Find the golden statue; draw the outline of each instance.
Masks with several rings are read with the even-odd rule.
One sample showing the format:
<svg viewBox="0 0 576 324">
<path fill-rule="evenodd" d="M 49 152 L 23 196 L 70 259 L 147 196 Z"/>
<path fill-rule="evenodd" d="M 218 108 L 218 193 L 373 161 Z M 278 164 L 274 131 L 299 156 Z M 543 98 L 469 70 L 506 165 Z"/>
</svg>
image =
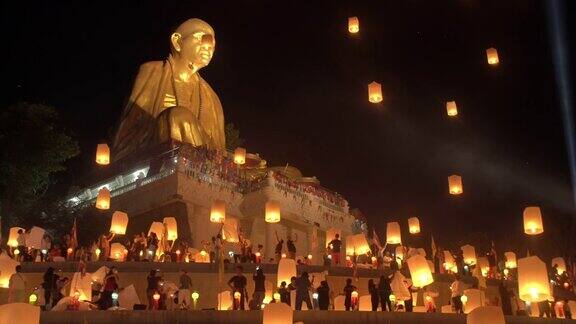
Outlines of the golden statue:
<svg viewBox="0 0 576 324">
<path fill-rule="evenodd" d="M 224 120 L 223 111 L 219 98 L 197 71 L 208 65 L 214 53 L 215 43 L 214 31 L 210 25 L 199 19 L 189 19 L 180 25 L 170 38 L 171 53 L 167 60 L 148 62 L 141 65 L 128 102 L 124 109 L 113 145 L 113 153 L 116 160 L 156 144 L 173 140 L 210 148 L 225 149 Z"/>
</svg>

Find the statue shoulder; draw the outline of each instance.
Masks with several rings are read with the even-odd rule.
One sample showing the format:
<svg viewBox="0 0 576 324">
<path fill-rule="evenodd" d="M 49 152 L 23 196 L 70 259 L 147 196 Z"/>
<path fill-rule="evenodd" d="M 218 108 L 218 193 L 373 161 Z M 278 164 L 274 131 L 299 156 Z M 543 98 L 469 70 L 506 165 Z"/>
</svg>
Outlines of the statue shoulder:
<svg viewBox="0 0 576 324">
<path fill-rule="evenodd" d="M 165 62 L 163 61 L 151 61 L 145 63 L 141 65 L 139 69 L 138 74 L 149 74 L 155 72 L 153 71 L 161 70 L 163 67 Z"/>
<path fill-rule="evenodd" d="M 204 80 L 200 75 L 199 77 L 201 86 L 204 90 L 205 91 L 220 104 L 220 101 L 218 96 L 215 91 L 214 91 L 206 80 Z"/>
</svg>

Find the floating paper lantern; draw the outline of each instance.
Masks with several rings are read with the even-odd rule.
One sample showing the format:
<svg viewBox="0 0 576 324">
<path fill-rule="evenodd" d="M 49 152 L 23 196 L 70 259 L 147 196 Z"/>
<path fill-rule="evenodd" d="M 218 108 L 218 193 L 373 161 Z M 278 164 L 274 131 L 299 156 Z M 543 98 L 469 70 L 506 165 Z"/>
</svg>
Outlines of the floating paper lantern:
<svg viewBox="0 0 576 324">
<path fill-rule="evenodd" d="M 222 236 L 224 240 L 231 243 L 235 243 L 239 242 L 238 224 L 238 220 L 235 218 L 229 217 L 224 220 L 224 223 L 222 227 Z"/>
<path fill-rule="evenodd" d="M 559 275 L 563 274 L 566 270 L 566 264 L 563 258 L 561 257 L 555 257 L 557 258 L 553 258 L 551 262 L 551 266 L 557 265 L 558 266 L 556 270 L 558 275 Z"/>
<path fill-rule="evenodd" d="M 110 258 L 114 259 L 116 261 L 123 261 L 125 256 L 125 246 L 119 243 L 112 243 L 110 247 Z"/>
<path fill-rule="evenodd" d="M 462 298 L 466 297 L 466 302 L 464 302 L 465 306 L 464 309 L 464 313 L 468 314 L 472 311 L 477 308 L 485 305 L 486 300 L 484 291 L 477 289 L 466 289 L 465 291 L 464 289 L 464 294 Z"/>
<path fill-rule="evenodd" d="M 404 247 L 402 246 L 397 246 L 395 249 L 395 254 L 396 258 L 401 259 L 399 260 L 404 260 Z"/>
<path fill-rule="evenodd" d="M 178 231 L 177 222 L 175 218 L 173 217 L 165 217 L 163 220 L 163 224 L 165 225 L 167 232 L 167 240 L 172 241 L 176 240 L 178 237 Z"/>
<path fill-rule="evenodd" d="M 25 233 L 25 229 L 18 227 L 11 227 L 9 231 L 9 237 L 7 243 L 8 246 L 15 248 L 18 246 L 17 238 L 19 237 L 18 231 L 21 230 Z"/>
<path fill-rule="evenodd" d="M 513 252 L 506 252 L 504 253 L 506 261 L 505 262 L 505 267 L 511 269 L 516 268 L 517 266 L 516 254 Z"/>
<path fill-rule="evenodd" d="M 519 295 L 520 299 L 529 302 L 537 302 L 544 301 L 551 297 L 550 287 L 546 264 L 536 256 L 532 256 L 524 258 L 518 259 L 518 275 Z"/>
<path fill-rule="evenodd" d="M 374 81 L 368 85 L 368 93 L 369 101 L 372 103 L 380 103 L 383 99 L 381 84 L 378 83 Z"/>
<path fill-rule="evenodd" d="M 3 288 L 8 288 L 9 286 L 9 281 L 12 274 L 16 273 L 15 268 L 16 266 L 20 264 L 19 262 L 15 261 L 4 253 L 0 255 L 0 287 Z"/>
<path fill-rule="evenodd" d="M 477 260 L 477 266 L 480 269 L 482 276 L 486 277 L 488 274 L 490 269 L 489 262 L 487 258 L 488 257 L 478 257 Z"/>
<path fill-rule="evenodd" d="M 97 145 L 96 156 L 96 163 L 100 165 L 108 165 L 110 162 L 110 149 L 108 145 L 104 143 L 103 144 L 99 144 Z"/>
<path fill-rule="evenodd" d="M 463 258 L 464 262 L 468 265 L 474 265 L 477 263 L 476 252 L 475 254 L 475 249 L 473 246 L 469 245 L 465 245 L 461 247 L 461 249 L 463 253 Z"/>
<path fill-rule="evenodd" d="M 244 148 L 239 147 L 235 149 L 234 154 L 234 163 L 238 164 L 236 165 L 241 165 L 245 164 L 246 154 L 246 149 Z"/>
<path fill-rule="evenodd" d="M 540 207 L 536 207 L 532 206 L 534 207 L 529 207 L 525 208 L 523 215 L 524 227 L 524 232 L 529 235 L 537 235 L 543 233 L 543 226 L 541 212 Z"/>
<path fill-rule="evenodd" d="M 280 221 L 281 220 L 281 216 L 280 205 L 277 201 L 271 200 L 270 200 L 266 202 L 265 207 L 265 221 L 269 223 L 276 223 Z"/>
<path fill-rule="evenodd" d="M 150 235 L 150 233 L 154 232 L 159 240 L 163 239 L 165 227 L 164 229 L 164 224 L 160 222 L 152 222 L 148 234 L 149 237 Z"/>
<path fill-rule="evenodd" d="M 226 210 L 226 204 L 224 201 L 220 200 L 214 200 L 211 207 L 210 217 L 210 221 L 214 223 L 220 223 L 224 222 L 225 218 Z"/>
<path fill-rule="evenodd" d="M 346 237 L 346 249 L 347 255 L 362 255 L 367 253 L 370 249 L 369 245 L 363 233 L 359 233 L 361 234 L 351 235 Z"/>
<path fill-rule="evenodd" d="M 295 260 L 294 259 L 282 258 L 278 264 L 277 277 L 277 286 L 280 287 L 281 281 L 285 281 L 287 284 L 291 282 L 290 278 L 297 275 L 296 264 Z"/>
<path fill-rule="evenodd" d="M 449 189 L 449 193 L 453 195 L 458 195 L 463 193 L 463 189 L 462 180 L 461 176 L 457 175 L 452 175 L 448 177 Z"/>
<path fill-rule="evenodd" d="M 469 312 L 466 318 L 466 324 L 487 324 L 485 323 L 494 324 L 504 324 L 506 323 L 504 315 L 501 307 L 497 306 L 480 306 Z"/>
<path fill-rule="evenodd" d="M 233 303 L 231 293 L 230 291 L 224 291 L 218 294 L 218 310 L 229 310 L 233 307 Z"/>
<path fill-rule="evenodd" d="M 423 287 L 430 284 L 434 281 L 429 265 L 426 259 L 421 255 L 415 255 L 407 259 L 408 268 L 409 268 L 413 285 L 416 287 Z"/>
<path fill-rule="evenodd" d="M 446 270 L 449 270 L 453 272 L 457 272 L 457 267 L 453 256 L 451 252 L 446 250 L 443 251 L 444 257 L 444 266 Z"/>
<path fill-rule="evenodd" d="M 354 34 L 359 32 L 359 19 L 356 17 L 349 17 L 348 20 L 348 29 L 350 33 Z"/>
<path fill-rule="evenodd" d="M 497 51 L 495 48 L 490 48 L 486 50 L 487 60 L 490 65 L 496 65 L 499 63 L 499 59 Z"/>
<path fill-rule="evenodd" d="M 266 306 L 263 311 L 262 318 L 262 324 L 293 324 L 293 311 L 291 307 L 284 303 L 271 303 Z"/>
<path fill-rule="evenodd" d="M 345 237 L 346 249 L 346 255 L 350 256 L 355 255 L 355 235 L 349 235 Z"/>
<path fill-rule="evenodd" d="M 341 240 L 341 230 L 339 229 L 333 228 L 329 228 L 326 232 L 326 246 L 328 246 L 333 239 L 335 239 L 336 234 L 338 234 L 340 237 Z"/>
<path fill-rule="evenodd" d="M 98 195 L 96 199 L 96 205 L 95 205 L 97 209 L 106 210 L 110 209 L 110 192 L 107 187 L 103 187 L 98 191 Z"/>
<path fill-rule="evenodd" d="M 400 226 L 398 222 L 390 222 L 388 223 L 387 224 L 387 232 L 386 230 L 387 236 L 387 243 L 390 244 L 401 244 L 401 235 Z"/>
<path fill-rule="evenodd" d="M 409 232 L 412 234 L 416 234 L 420 233 L 420 226 L 419 219 L 416 217 L 412 217 L 408 219 Z"/>
<path fill-rule="evenodd" d="M 446 103 L 446 105 L 447 115 L 450 117 L 454 117 L 458 115 L 458 113 L 457 106 L 455 101 L 450 101 Z"/>
<path fill-rule="evenodd" d="M 124 235 L 126 232 L 128 221 L 128 214 L 120 211 L 115 211 L 112 216 L 111 223 L 110 232 L 119 235 Z"/>
</svg>

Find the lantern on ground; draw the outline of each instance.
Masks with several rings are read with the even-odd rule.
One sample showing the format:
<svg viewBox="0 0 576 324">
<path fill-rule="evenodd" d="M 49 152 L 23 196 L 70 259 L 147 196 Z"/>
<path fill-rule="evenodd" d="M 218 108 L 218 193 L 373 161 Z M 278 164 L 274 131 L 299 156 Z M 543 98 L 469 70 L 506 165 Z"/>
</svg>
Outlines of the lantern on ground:
<svg viewBox="0 0 576 324">
<path fill-rule="evenodd" d="M 553 258 L 551 262 L 551 266 L 554 267 L 556 264 L 557 266 L 556 270 L 558 275 L 562 275 L 566 270 L 566 264 L 563 258 L 561 257 L 555 257 L 557 258 Z"/>
<path fill-rule="evenodd" d="M 23 233 L 26 230 L 20 227 L 11 227 L 9 231 L 9 237 L 7 243 L 7 245 L 14 248 L 18 247 L 18 242 L 17 240 L 19 235 L 18 231 L 22 230 Z"/>
<path fill-rule="evenodd" d="M 541 211 L 539 207 L 531 206 L 533 207 L 526 207 L 523 213 L 524 228 L 524 232 L 529 235 L 537 235 L 543 233 L 543 227 Z"/>
<path fill-rule="evenodd" d="M 388 244 L 401 244 L 401 235 L 400 226 L 398 222 L 391 222 L 387 223 L 387 228 L 386 232 L 387 236 L 387 240 L 386 238 Z"/>
<path fill-rule="evenodd" d="M 551 297 L 550 286 L 546 265 L 545 263 L 536 256 L 531 256 L 524 258 L 518 259 L 518 275 L 519 295 L 520 299 L 529 302 L 537 302 L 544 301 Z"/>
<path fill-rule="evenodd" d="M 242 165 L 245 164 L 246 154 L 246 149 L 244 148 L 239 147 L 235 149 L 234 154 L 234 163 L 238 165 Z"/>
<path fill-rule="evenodd" d="M 473 246 L 469 245 L 465 245 L 461 247 L 461 249 L 463 253 L 463 262 L 470 266 L 473 265 L 477 264 L 476 252 L 475 254 L 475 249 Z"/>
<path fill-rule="evenodd" d="M 505 267 L 511 269 L 516 268 L 517 266 L 516 254 L 513 252 L 509 251 L 504 253 L 505 257 Z"/>
<path fill-rule="evenodd" d="M 220 200 L 214 200 L 211 207 L 210 217 L 210 221 L 213 223 L 223 223 L 225 219 L 226 209 L 226 204 L 224 201 Z"/>
<path fill-rule="evenodd" d="M 178 230 L 176 218 L 172 217 L 165 217 L 163 220 L 163 224 L 165 225 L 167 233 L 167 240 L 172 241 L 176 240 L 178 237 Z"/>
<path fill-rule="evenodd" d="M 284 303 L 271 303 L 266 306 L 263 311 L 262 318 L 262 324 L 293 324 L 293 311 L 291 307 Z"/>
<path fill-rule="evenodd" d="M 100 165 L 108 165 L 110 162 L 110 150 L 109 146 L 105 143 L 101 144 L 97 144 L 96 156 L 96 163 Z"/>
<path fill-rule="evenodd" d="M 455 101 L 448 101 L 446 104 L 447 115 L 450 117 L 454 117 L 458 115 L 457 106 Z"/>
<path fill-rule="evenodd" d="M 428 262 L 423 255 L 415 255 L 407 259 L 407 264 L 410 271 L 412 282 L 415 287 L 423 287 L 430 284 L 434 281 Z"/>
<path fill-rule="evenodd" d="M 486 52 L 488 64 L 492 65 L 496 65 L 499 63 L 499 59 L 497 51 L 495 48 L 490 48 L 486 50 Z"/>
<path fill-rule="evenodd" d="M 359 32 L 359 19 L 356 17 L 349 17 L 348 20 L 348 29 L 350 33 L 354 34 Z"/>
<path fill-rule="evenodd" d="M 292 277 L 297 275 L 296 263 L 294 259 L 283 258 L 279 261 L 278 265 L 277 274 L 277 287 L 280 287 L 282 281 L 285 281 L 287 284 L 291 282 Z"/>
<path fill-rule="evenodd" d="M 265 207 L 265 221 L 269 223 L 276 223 L 280 221 L 281 219 L 281 215 L 280 206 L 279 202 L 272 200 L 270 200 L 266 202 Z"/>
<path fill-rule="evenodd" d="M 419 219 L 416 217 L 412 217 L 408 219 L 409 232 L 412 234 L 416 234 L 420 233 L 420 226 Z"/>
<path fill-rule="evenodd" d="M 457 175 L 452 175 L 448 177 L 449 189 L 449 193 L 453 195 L 458 195 L 463 193 L 463 187 L 462 180 L 461 176 Z"/>
<path fill-rule="evenodd" d="M 112 216 L 111 223 L 110 232 L 119 235 L 124 235 L 126 232 L 128 221 L 128 214 L 120 211 L 115 211 Z"/>
<path fill-rule="evenodd" d="M 369 102 L 374 103 L 380 103 L 383 99 L 381 84 L 378 83 L 374 81 L 368 85 L 368 92 Z"/>
<path fill-rule="evenodd" d="M 106 210 L 110 209 L 110 192 L 107 187 L 102 187 L 98 192 L 98 194 L 96 200 L 96 205 L 95 205 L 97 209 Z"/>
</svg>

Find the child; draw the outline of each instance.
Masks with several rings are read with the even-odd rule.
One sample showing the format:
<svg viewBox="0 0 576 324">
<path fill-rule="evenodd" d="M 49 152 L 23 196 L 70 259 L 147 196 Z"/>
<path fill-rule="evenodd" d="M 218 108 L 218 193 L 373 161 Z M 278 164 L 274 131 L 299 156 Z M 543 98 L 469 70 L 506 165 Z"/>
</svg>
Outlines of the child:
<svg viewBox="0 0 576 324">
<path fill-rule="evenodd" d="M 290 292 L 288 289 L 285 281 L 282 281 L 281 284 L 280 289 L 279 287 L 278 291 L 280 295 L 280 302 L 287 304 L 287 305 L 291 305 L 290 296 Z"/>
</svg>

